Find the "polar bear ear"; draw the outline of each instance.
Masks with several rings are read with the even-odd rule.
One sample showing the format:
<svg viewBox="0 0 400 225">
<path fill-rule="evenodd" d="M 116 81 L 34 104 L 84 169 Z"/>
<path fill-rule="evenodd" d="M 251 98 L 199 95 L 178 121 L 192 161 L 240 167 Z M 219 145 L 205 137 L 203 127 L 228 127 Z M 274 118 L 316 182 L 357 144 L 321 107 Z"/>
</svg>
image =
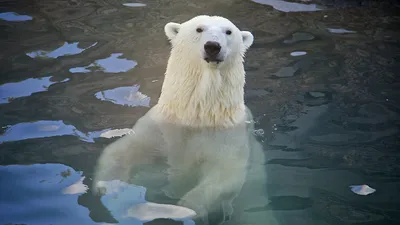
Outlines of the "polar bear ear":
<svg viewBox="0 0 400 225">
<path fill-rule="evenodd" d="M 170 22 L 171 23 L 167 23 L 164 28 L 165 33 L 168 38 L 168 39 L 173 40 L 177 35 L 179 31 L 181 24 Z"/>
<path fill-rule="evenodd" d="M 241 31 L 242 39 L 246 49 L 247 49 L 252 45 L 254 40 L 254 36 L 250 33 L 252 32 L 246 31 Z"/>
</svg>

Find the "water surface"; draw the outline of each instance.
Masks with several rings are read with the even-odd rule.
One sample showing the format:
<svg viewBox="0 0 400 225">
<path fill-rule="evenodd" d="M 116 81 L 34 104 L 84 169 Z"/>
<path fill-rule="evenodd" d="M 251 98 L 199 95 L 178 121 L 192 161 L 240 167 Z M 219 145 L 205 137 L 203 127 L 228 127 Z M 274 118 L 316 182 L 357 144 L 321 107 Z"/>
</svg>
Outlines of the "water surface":
<svg viewBox="0 0 400 225">
<path fill-rule="evenodd" d="M 181 22 L 203 13 L 220 15 L 231 19 L 240 29 L 252 31 L 256 40 L 246 55 L 246 102 L 256 119 L 256 135 L 263 144 L 266 157 L 267 195 L 260 197 L 262 203 L 246 208 L 236 205 L 236 213 L 258 224 L 285 225 L 353 225 L 400 224 L 400 152 L 400 88 L 399 77 L 400 31 L 399 2 L 370 0 L 354 1 L 311 0 L 287 1 L 282 0 L 258 1 L 254 0 L 212 1 L 83 1 L 33 1 L 27 4 L 12 0 L 0 4 L 0 75 L 0 208 L 0 224 L 116 224 L 119 217 L 102 198 L 91 193 L 94 166 L 103 148 L 120 135 L 101 135 L 108 131 L 129 128 L 158 101 L 170 47 L 162 27 L 168 22 Z M 366 195 L 354 193 L 366 184 L 377 191 Z M 245 202 L 258 197 L 246 192 L 236 202 Z M 170 220 L 156 220 L 145 224 L 183 224 Z M 268 214 L 268 222 L 257 219 Z M 132 192 L 132 202 L 138 200 Z"/>
</svg>

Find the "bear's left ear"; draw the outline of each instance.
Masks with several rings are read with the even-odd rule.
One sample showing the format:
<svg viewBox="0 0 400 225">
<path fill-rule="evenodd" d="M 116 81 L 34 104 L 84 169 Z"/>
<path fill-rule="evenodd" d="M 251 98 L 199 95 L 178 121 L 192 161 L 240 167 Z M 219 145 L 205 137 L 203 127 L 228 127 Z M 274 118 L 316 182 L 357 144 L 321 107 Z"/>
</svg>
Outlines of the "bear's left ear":
<svg viewBox="0 0 400 225">
<path fill-rule="evenodd" d="M 246 49 L 248 49 L 252 44 L 254 40 L 254 38 L 252 34 L 250 33 L 252 32 L 246 31 L 241 31 L 242 39 Z"/>
<path fill-rule="evenodd" d="M 170 22 L 166 24 L 164 28 L 165 33 L 169 40 L 173 40 L 177 35 L 179 31 L 181 25 L 177 23 Z"/>
</svg>

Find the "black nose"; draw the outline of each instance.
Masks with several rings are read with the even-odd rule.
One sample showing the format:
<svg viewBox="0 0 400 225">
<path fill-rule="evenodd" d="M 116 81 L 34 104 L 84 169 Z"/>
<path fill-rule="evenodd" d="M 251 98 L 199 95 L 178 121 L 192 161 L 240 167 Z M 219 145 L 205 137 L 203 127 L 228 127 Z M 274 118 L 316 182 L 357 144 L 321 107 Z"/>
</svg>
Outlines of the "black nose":
<svg viewBox="0 0 400 225">
<path fill-rule="evenodd" d="M 217 42 L 211 41 L 209 41 L 205 43 L 204 47 L 205 51 L 207 54 L 207 55 L 211 56 L 215 56 L 220 52 L 221 48 L 220 44 Z"/>
</svg>

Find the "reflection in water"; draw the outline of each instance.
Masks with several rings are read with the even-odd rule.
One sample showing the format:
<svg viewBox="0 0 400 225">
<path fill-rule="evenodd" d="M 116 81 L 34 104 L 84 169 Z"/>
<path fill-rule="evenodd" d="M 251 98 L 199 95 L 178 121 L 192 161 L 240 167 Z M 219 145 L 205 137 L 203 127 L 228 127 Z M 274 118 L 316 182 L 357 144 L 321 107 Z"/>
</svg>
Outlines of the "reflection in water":
<svg viewBox="0 0 400 225">
<path fill-rule="evenodd" d="M 299 210 L 308 208 L 312 207 L 312 201 L 310 198 L 306 198 L 295 196 L 273 196 L 269 198 L 269 203 L 264 206 L 260 207 L 256 207 L 248 209 L 245 210 L 248 212 L 264 212 L 270 210 Z"/>
<path fill-rule="evenodd" d="M 341 28 L 336 28 L 338 29 L 334 28 L 327 28 L 328 31 L 332 33 L 337 33 L 341 34 L 348 33 L 357 33 L 354 31 L 348 30 Z"/>
<path fill-rule="evenodd" d="M 54 85 L 46 92 L 0 105 L 0 126 L 40 120 L 58 120 L 39 129 L 31 123 L 20 129 L 21 135 L 29 130 L 27 137 L 46 136 L 50 138 L 22 142 L 22 135 L 13 142 L 0 145 L 0 159 L 2 164 L 23 164 L 43 162 L 64 162 L 74 168 L 82 168 L 86 177 L 78 176 L 69 182 L 54 179 L 53 183 L 39 183 L 44 176 L 58 170 L 56 166 L 43 171 L 37 166 L 27 167 L 35 170 L 21 170 L 19 177 L 6 176 L 3 172 L 17 174 L 15 167 L 0 167 L 0 208 L 9 210 L 0 212 L 0 224 L 18 224 L 40 225 L 44 224 L 79 225 L 94 224 L 87 220 L 88 211 L 74 202 L 58 201 L 63 192 L 80 193 L 86 189 L 82 183 L 91 182 L 94 164 L 103 147 L 132 129 L 114 129 L 130 127 L 147 109 L 143 107 L 121 107 L 94 97 L 96 92 L 117 87 L 127 87 L 133 83 L 140 84 L 147 96 L 158 96 L 161 88 L 169 48 L 162 34 L 164 24 L 171 21 L 179 22 L 194 15 L 204 13 L 228 15 L 230 20 L 240 22 L 240 28 L 254 31 L 256 47 L 251 47 L 246 57 L 246 92 L 250 97 L 245 100 L 256 117 L 257 127 L 255 134 L 266 146 L 268 184 L 254 176 L 266 190 L 266 194 L 251 189 L 251 185 L 244 184 L 242 193 L 235 198 L 233 222 L 224 225 L 248 224 L 299 225 L 400 224 L 400 210 L 398 206 L 400 159 L 399 155 L 400 93 L 398 75 L 400 44 L 398 0 L 383 1 L 371 0 L 291 0 L 259 1 L 273 6 L 249 1 L 173 1 L 159 1 L 155 4 L 135 0 L 113 1 L 94 1 L 71 0 L 67 1 L 36 1 L 32 5 L 16 4 L 20 1 L 8 1 L 0 6 L 0 38 L 1 80 L 0 101 L 5 102 L 19 96 L 47 90 L 51 82 L 46 78 L 44 84 L 32 84 L 8 86 L 8 84 L 33 78 L 32 74 L 55 74 L 63 79 L 70 76 L 69 68 L 90 72 L 105 70 L 94 62 L 107 58 L 113 53 L 130 53 L 126 57 L 143 63 L 143 67 L 123 73 L 114 75 L 98 73 L 96 77 L 79 76 L 61 85 Z M 83 193 L 78 202 L 90 209 L 90 216 L 94 221 L 115 222 L 107 219 L 99 197 Z M 58 126 L 66 126 L 67 121 L 75 121 L 74 128 L 86 127 L 96 132 L 90 136 L 96 143 L 80 141 L 87 131 L 75 133 L 72 127 L 67 129 L 65 138 L 56 137 Z M 71 49 L 72 54 L 96 41 L 97 45 L 79 54 L 45 60 L 32 60 L 26 53 L 34 57 L 43 51 L 53 57 L 64 55 L 62 51 Z M 150 180 L 146 194 L 146 201 L 152 196 L 155 203 L 176 204 L 177 200 L 154 194 L 156 181 Z M 147 166 L 134 180 L 160 179 L 165 172 Z M 314 10 L 310 3 L 325 6 L 331 10 L 294 13 L 296 4 Z M 350 186 L 356 185 L 355 191 L 362 190 L 363 183 L 377 191 L 366 196 L 355 194 Z M 126 89 L 112 101 L 116 104 L 130 94 Z M 285 71 L 281 71 L 284 78 L 272 80 L 271 75 L 286 67 Z M 5 142 L 10 132 L 0 128 L 0 139 Z M 181 224 L 169 221 L 153 221 L 149 224 Z M 306 55 L 294 57 L 289 54 L 297 51 L 306 51 Z M 24 189 L 25 183 L 37 179 L 31 189 Z M 111 199 L 102 203 L 111 209 L 119 204 L 112 205 Z M 128 202 L 135 199 L 126 194 L 120 200 Z M 148 5 L 122 5 L 130 2 L 142 2 Z M 83 219 L 73 213 L 84 209 Z M 63 194 L 65 198 L 75 198 L 78 194 Z M 52 185 L 62 185 L 52 193 Z M 102 97 L 112 99 L 109 92 Z M 104 128 L 111 128 L 116 130 L 99 131 Z M 61 47 L 66 40 L 69 44 Z M 214 168 L 224 168 L 217 164 Z M 133 189 L 130 194 L 136 197 Z M 239 217 L 247 222 L 238 221 Z M 131 225 L 140 223 L 126 222 Z"/>
<path fill-rule="evenodd" d="M 57 81 L 51 81 L 52 76 L 47 77 L 35 78 L 30 78 L 19 82 L 11 83 L 7 83 L 0 86 L 0 104 L 10 102 L 11 100 L 16 98 L 29 96 L 34 93 L 46 91 L 53 84 L 58 83 L 65 82 L 69 80 L 68 78 L 61 81 L 55 82 Z"/>
<path fill-rule="evenodd" d="M 287 77 L 291 77 L 297 75 L 301 72 L 303 72 L 307 70 L 313 63 L 312 59 L 308 58 L 304 58 L 296 62 L 291 65 L 280 68 L 277 72 L 273 74 L 274 77 L 283 78 Z"/>
<path fill-rule="evenodd" d="M 88 188 L 88 186 L 82 183 L 84 182 L 85 177 L 83 176 L 75 183 L 65 188 L 62 192 L 65 194 L 83 194 L 87 192 Z"/>
<path fill-rule="evenodd" d="M 315 39 L 314 35 L 311 34 L 306 32 L 296 32 L 291 35 L 291 39 L 287 39 L 283 41 L 283 43 L 288 44 L 293 44 L 302 41 L 307 41 Z"/>
<path fill-rule="evenodd" d="M 12 12 L 6 12 L 4 13 L 0 13 L 0 20 L 11 21 L 16 22 L 21 21 L 25 21 L 32 20 L 32 17 L 27 15 L 19 15 L 18 13 Z"/>
<path fill-rule="evenodd" d="M 96 187 L 104 189 L 104 194 L 101 198 L 102 203 L 108 208 L 115 219 L 121 222 L 137 222 L 134 224 L 141 224 L 141 221 L 146 222 L 161 218 L 179 220 L 187 220 L 196 214 L 193 210 L 178 206 L 167 204 L 160 204 L 148 202 L 145 200 L 146 192 L 146 188 L 130 184 L 116 180 L 106 181 L 108 182 L 100 181 Z"/>
<path fill-rule="evenodd" d="M 134 131 L 130 128 L 125 128 L 123 129 L 119 129 L 109 130 L 100 134 L 100 137 L 106 138 L 121 137 L 131 132 L 133 132 Z"/>
<path fill-rule="evenodd" d="M 93 44 L 86 48 L 79 48 L 78 46 L 79 42 L 75 42 L 71 43 L 65 42 L 62 46 L 52 51 L 44 51 L 40 50 L 33 52 L 32 52 L 25 54 L 32 58 L 57 58 L 61 56 L 75 55 L 80 53 L 96 45 L 98 43 L 97 42 Z"/>
<path fill-rule="evenodd" d="M 122 5 L 130 7 L 142 7 L 146 6 L 146 4 L 140 3 L 125 3 Z"/>
<path fill-rule="evenodd" d="M 73 194 L 62 194 L 63 190 L 68 189 L 71 185 L 82 180 L 82 172 L 76 172 L 73 168 L 60 164 L 35 164 L 31 165 L 18 165 L 0 166 L 0 191 L 1 195 L 0 208 L 0 224 L 8 224 L 11 220 L 13 224 L 27 224 L 32 225 L 55 224 L 64 225 L 79 224 L 92 225 L 96 224 L 90 218 L 88 209 L 78 204 L 78 198 L 81 192 Z"/>
<path fill-rule="evenodd" d="M 119 58 L 124 54 L 120 53 L 113 53 L 110 57 L 103 59 L 97 60 L 93 63 L 89 65 L 84 67 L 80 67 L 72 68 L 69 71 L 72 73 L 87 73 L 93 71 L 102 71 L 108 73 L 115 73 L 126 72 L 133 68 L 137 65 L 137 62 L 133 60 L 123 59 L 125 58 Z"/>
<path fill-rule="evenodd" d="M 314 11 L 318 11 L 323 9 L 319 6 L 315 4 L 305 4 L 289 2 L 281 0 L 251 0 L 254 2 L 271 6 L 275 9 L 284 12 L 299 12 Z"/>
<path fill-rule="evenodd" d="M 8 142 L 24 140 L 28 139 L 41 138 L 60 136 L 69 135 L 77 136 L 81 140 L 87 142 L 94 142 L 94 139 L 99 137 L 103 133 L 109 130 L 109 129 L 101 131 L 91 132 L 85 134 L 78 130 L 72 125 L 67 125 L 62 121 L 38 121 L 36 122 L 29 122 L 6 126 L 4 133 L 0 135 L 0 143 L 4 142 Z"/>
<path fill-rule="evenodd" d="M 328 127 L 320 132 L 314 132 L 313 135 L 310 135 L 309 140 L 311 143 L 337 146 L 372 143 L 378 140 L 395 135 L 399 132 L 399 128 L 394 124 L 400 119 L 395 115 L 397 114 L 384 106 L 379 104 L 370 103 L 370 104 L 361 105 L 358 111 L 350 117 L 346 116 L 342 116 L 342 118 L 331 119 L 336 123 L 345 124 L 345 127 L 339 126 Z M 347 122 L 343 122 L 344 118 Z"/>
<path fill-rule="evenodd" d="M 97 92 L 95 95 L 98 99 L 100 99 L 104 101 L 110 101 L 116 104 L 123 105 L 132 106 L 130 107 L 138 106 L 142 106 L 149 107 L 150 103 L 150 97 L 147 96 L 143 94 L 139 91 L 140 85 L 134 85 L 130 87 L 121 87 L 109 90 Z"/>
<path fill-rule="evenodd" d="M 269 145 L 276 146 L 280 146 L 284 147 L 288 149 L 296 149 L 300 147 L 301 143 L 302 137 L 304 137 L 315 124 L 318 118 L 325 113 L 328 109 L 328 105 L 319 105 L 321 106 L 304 107 L 301 116 L 295 120 L 288 123 L 287 126 L 294 129 L 286 129 L 289 131 L 285 132 L 285 129 L 277 130 L 274 135 L 274 139 L 269 142 Z"/>
</svg>

